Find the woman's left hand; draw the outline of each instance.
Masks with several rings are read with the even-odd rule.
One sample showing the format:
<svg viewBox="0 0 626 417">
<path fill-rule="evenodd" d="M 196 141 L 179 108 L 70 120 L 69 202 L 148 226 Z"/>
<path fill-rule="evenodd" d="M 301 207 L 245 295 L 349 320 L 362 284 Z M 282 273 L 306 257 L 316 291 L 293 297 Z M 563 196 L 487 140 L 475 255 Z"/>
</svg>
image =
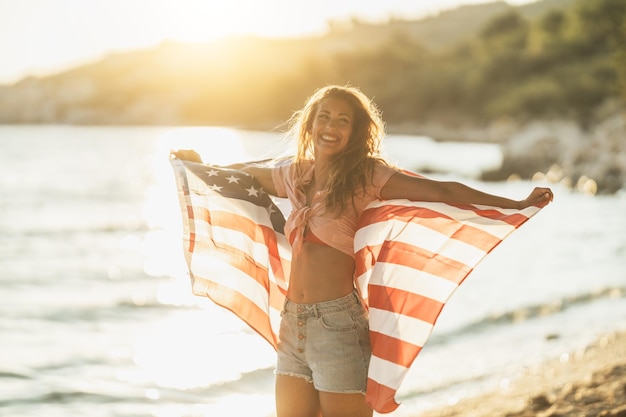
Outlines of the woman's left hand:
<svg viewBox="0 0 626 417">
<path fill-rule="evenodd" d="M 520 202 L 520 209 L 522 209 L 531 206 L 544 207 L 553 201 L 554 196 L 552 191 L 550 188 L 540 187 L 535 187 L 528 197 Z"/>
<path fill-rule="evenodd" d="M 202 160 L 200 156 L 196 151 L 187 149 L 177 150 L 176 151 L 172 150 L 170 152 L 170 158 L 178 159 L 195 162 L 202 163 Z"/>
</svg>

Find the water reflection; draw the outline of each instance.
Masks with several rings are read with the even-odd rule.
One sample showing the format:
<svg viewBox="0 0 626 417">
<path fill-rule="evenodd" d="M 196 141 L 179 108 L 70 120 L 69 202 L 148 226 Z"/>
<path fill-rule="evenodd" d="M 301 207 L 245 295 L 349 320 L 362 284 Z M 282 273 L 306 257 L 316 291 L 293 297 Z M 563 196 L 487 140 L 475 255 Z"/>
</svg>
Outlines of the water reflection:
<svg viewBox="0 0 626 417">
<path fill-rule="evenodd" d="M 173 149 L 193 149 L 199 152 L 205 162 L 216 164 L 227 164 L 254 157 L 246 147 L 241 133 L 233 129 L 219 128 L 176 128 L 164 131 L 156 140 L 154 150 L 150 153 L 153 181 L 145 194 L 142 212 L 149 229 L 143 236 L 140 248 L 144 258 L 144 272 L 151 276 L 165 278 L 158 286 L 155 302 L 160 305 L 177 307 L 159 319 L 150 321 L 135 335 L 132 350 L 133 369 L 117 376 L 135 384 L 157 386 L 145 392 L 146 397 L 163 401 L 163 390 L 199 390 L 238 380 L 244 375 L 265 368 L 271 374 L 275 361 L 275 353 L 269 344 L 253 332 L 231 313 L 213 304 L 208 299 L 192 295 L 182 244 L 182 224 L 174 177 L 169 160 L 169 152 Z M 246 414 L 242 407 L 251 403 L 237 404 L 237 399 L 220 396 L 220 400 L 215 404 L 198 405 L 181 407 L 162 406 L 152 414 L 165 416 L 192 415 L 231 415 L 234 409 Z M 267 398 L 260 399 L 254 406 L 267 402 L 268 410 L 273 409 L 273 399 L 269 392 Z"/>
</svg>

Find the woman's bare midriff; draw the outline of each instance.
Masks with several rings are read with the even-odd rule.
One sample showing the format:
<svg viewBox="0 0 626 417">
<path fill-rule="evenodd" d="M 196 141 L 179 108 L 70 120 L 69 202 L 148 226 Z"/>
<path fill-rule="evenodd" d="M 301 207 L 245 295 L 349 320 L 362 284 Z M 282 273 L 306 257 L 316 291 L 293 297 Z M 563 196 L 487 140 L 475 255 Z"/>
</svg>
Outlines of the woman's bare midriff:
<svg viewBox="0 0 626 417">
<path fill-rule="evenodd" d="M 304 241 L 301 251 L 296 258 L 292 259 L 291 267 L 290 282 L 287 297 L 294 303 L 309 304 L 333 300 L 349 294 L 354 290 L 354 275 L 355 265 L 352 257 L 334 248 Z"/>
</svg>

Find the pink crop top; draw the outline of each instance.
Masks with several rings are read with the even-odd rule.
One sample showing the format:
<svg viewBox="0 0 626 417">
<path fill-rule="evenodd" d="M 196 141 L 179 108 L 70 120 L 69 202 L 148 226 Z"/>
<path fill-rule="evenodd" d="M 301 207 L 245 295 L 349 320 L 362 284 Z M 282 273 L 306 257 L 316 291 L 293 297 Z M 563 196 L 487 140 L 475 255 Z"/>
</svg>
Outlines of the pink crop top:
<svg viewBox="0 0 626 417">
<path fill-rule="evenodd" d="M 302 189 L 296 187 L 297 172 L 295 163 L 291 163 L 281 166 L 275 167 L 272 172 L 273 183 L 279 197 L 287 197 L 292 205 L 292 210 L 285 224 L 285 233 L 292 245 L 296 254 L 300 249 L 304 240 L 325 244 L 354 257 L 353 243 L 359 218 L 365 207 L 371 202 L 380 199 L 380 191 L 396 170 L 381 163 L 375 164 L 371 183 L 366 186 L 365 193 L 357 192 L 354 199 L 354 207 L 350 202 L 346 206 L 345 211 L 339 216 L 326 212 L 324 200 L 326 192 L 318 192 L 314 196 L 310 206 L 306 206 L 306 197 Z M 305 161 L 302 169 L 303 184 L 309 184 L 313 178 L 314 168 L 314 161 Z M 306 237 L 303 232 L 308 229 Z"/>
<path fill-rule="evenodd" d="M 310 228 L 306 229 L 302 238 L 303 242 L 309 242 L 319 244 L 317 245 L 330 246 L 327 243 L 323 241 L 314 234 Z M 295 240 L 296 235 L 296 231 L 293 231 L 291 235 L 288 238 L 290 243 L 293 245 Z"/>
</svg>

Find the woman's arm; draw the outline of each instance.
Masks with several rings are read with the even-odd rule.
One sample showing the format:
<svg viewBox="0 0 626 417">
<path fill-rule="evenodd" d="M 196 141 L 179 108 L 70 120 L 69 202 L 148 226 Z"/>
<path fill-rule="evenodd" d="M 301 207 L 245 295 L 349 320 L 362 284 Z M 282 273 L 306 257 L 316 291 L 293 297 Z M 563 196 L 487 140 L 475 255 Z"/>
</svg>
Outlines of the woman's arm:
<svg viewBox="0 0 626 417">
<path fill-rule="evenodd" d="M 553 200 L 552 191 L 548 188 L 536 187 L 526 199 L 518 201 L 486 193 L 457 182 L 446 182 L 411 176 L 401 173 L 395 173 L 381 190 L 381 197 L 386 200 L 393 199 L 407 199 L 415 201 L 441 202 L 451 204 L 473 204 L 493 206 L 504 208 L 522 209 L 529 206 L 536 206 L 543 207 Z"/>
<path fill-rule="evenodd" d="M 228 168 L 240 170 L 248 173 L 256 178 L 266 192 L 273 195 L 277 195 L 272 176 L 272 169 L 248 164 L 237 163 L 226 166 L 220 166 L 223 168 Z M 203 163 L 203 162 L 200 156 L 196 151 L 190 150 L 178 150 L 176 151 L 171 151 L 170 156 L 177 159 L 186 160 L 199 163 Z"/>
<path fill-rule="evenodd" d="M 228 166 L 228 167 L 246 172 L 256 178 L 266 192 L 269 194 L 276 196 L 277 192 L 275 188 L 272 176 L 272 169 L 270 168 L 260 167 L 252 165 L 246 164 L 236 164 Z"/>
</svg>

